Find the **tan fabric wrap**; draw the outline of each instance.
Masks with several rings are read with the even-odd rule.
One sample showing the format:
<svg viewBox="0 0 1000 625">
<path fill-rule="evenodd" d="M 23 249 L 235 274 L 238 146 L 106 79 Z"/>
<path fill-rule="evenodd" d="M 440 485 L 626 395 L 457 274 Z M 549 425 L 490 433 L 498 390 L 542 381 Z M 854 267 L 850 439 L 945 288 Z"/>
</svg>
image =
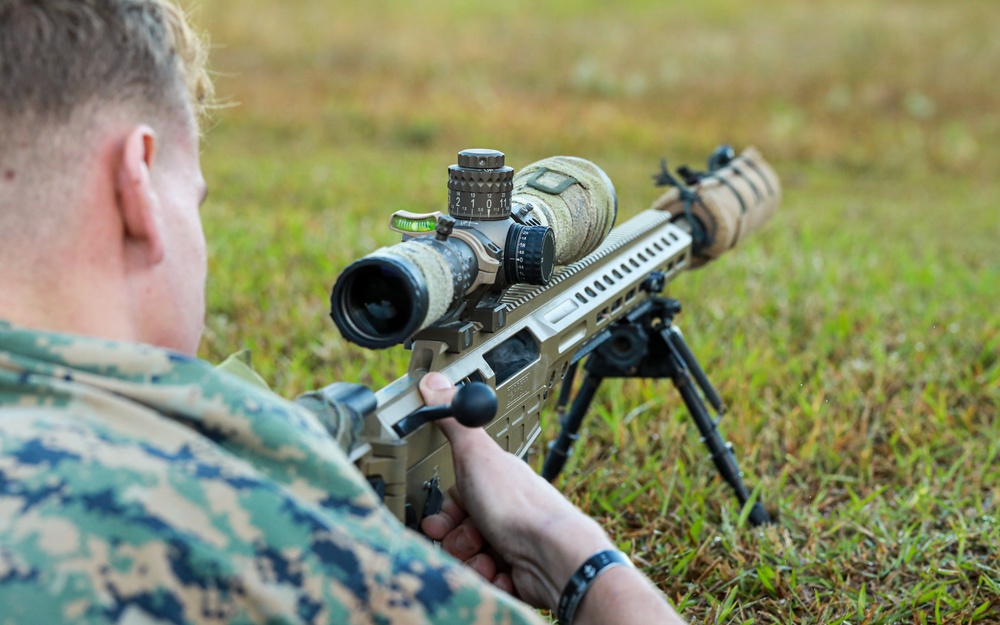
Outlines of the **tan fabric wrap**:
<svg viewBox="0 0 1000 625">
<path fill-rule="evenodd" d="M 577 157 L 554 156 L 531 164 L 518 171 L 514 178 L 513 204 L 531 204 L 534 208 L 532 215 L 543 225 L 551 227 L 555 236 L 556 246 L 555 264 L 565 265 L 576 261 L 593 251 L 604 241 L 613 226 L 617 211 L 616 197 L 613 185 L 603 170 L 593 163 Z M 549 171 L 538 180 L 541 184 L 552 187 L 558 186 L 570 176 L 577 181 L 556 196 L 529 186 L 526 182 L 543 167 Z"/>
<path fill-rule="evenodd" d="M 693 266 L 698 266 L 715 258 L 735 246 L 765 223 L 772 215 L 780 202 L 781 194 L 780 182 L 775 172 L 756 148 L 750 147 L 726 166 L 708 175 L 690 189 L 702 199 L 692 204 L 691 212 L 703 222 L 712 243 L 701 250 L 699 256 L 694 258 Z M 652 208 L 667 211 L 675 215 L 684 215 L 684 203 L 677 188 L 672 188 L 654 201 Z"/>
<path fill-rule="evenodd" d="M 445 258 L 415 240 L 410 240 L 387 247 L 381 248 L 368 255 L 378 257 L 396 257 L 411 262 L 423 276 L 428 292 L 428 312 L 418 330 L 421 330 L 441 319 L 446 313 L 455 296 L 454 277 Z"/>
</svg>

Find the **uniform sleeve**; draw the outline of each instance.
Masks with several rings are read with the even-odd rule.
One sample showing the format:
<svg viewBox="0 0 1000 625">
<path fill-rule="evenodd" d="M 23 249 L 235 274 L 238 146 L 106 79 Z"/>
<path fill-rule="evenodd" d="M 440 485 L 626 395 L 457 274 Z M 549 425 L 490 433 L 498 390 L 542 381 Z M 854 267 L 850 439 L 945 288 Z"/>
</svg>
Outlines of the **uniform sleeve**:
<svg viewBox="0 0 1000 625">
<path fill-rule="evenodd" d="M 305 481 L 280 483 L 188 428 L 151 414 L 101 401 L 97 405 L 107 420 L 76 401 L 62 409 L 36 408 L 0 409 L 0 623 L 69 623 L 89 625 L 116 623 L 198 624 L 539 625 L 536 612 L 484 582 L 478 575 L 399 523 L 393 516 L 357 488 L 356 475 L 339 469 L 308 476 L 309 468 L 290 455 L 282 460 Z"/>
<path fill-rule="evenodd" d="M 348 406 L 335 400 L 328 390 L 336 385 L 332 385 L 325 388 L 305 393 L 297 397 L 293 402 L 297 405 L 306 409 L 316 417 L 344 453 L 349 456 L 351 452 L 360 442 L 360 437 L 364 423 L 364 416 Z"/>
<path fill-rule="evenodd" d="M 331 426 L 323 417 L 189 357 L 145 347 L 66 337 L 24 335 L 14 342 L 20 353 L 5 353 L 0 340 L 0 623 L 68 623 L 91 625 L 114 623 L 201 624 L 538 625 L 534 610 L 492 587 L 472 571 L 406 528 L 387 511 L 330 434 Z"/>
<path fill-rule="evenodd" d="M 348 407 L 334 401 L 322 389 L 305 393 L 295 399 L 295 403 L 313 413 L 345 454 L 349 454 L 358 444 L 363 425 L 363 418 Z M 250 350 L 245 349 L 232 354 L 215 367 L 220 370 L 262 389 L 270 391 L 270 387 L 264 379 L 252 366 Z"/>
</svg>

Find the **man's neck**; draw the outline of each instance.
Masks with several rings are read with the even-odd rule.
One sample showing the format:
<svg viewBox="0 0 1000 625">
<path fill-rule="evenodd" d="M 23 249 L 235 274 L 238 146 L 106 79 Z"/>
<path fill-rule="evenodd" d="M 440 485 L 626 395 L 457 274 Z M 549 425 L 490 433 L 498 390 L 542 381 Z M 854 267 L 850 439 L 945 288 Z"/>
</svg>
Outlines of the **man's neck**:
<svg viewBox="0 0 1000 625">
<path fill-rule="evenodd" d="M 92 276 L 81 276 L 78 272 L 66 271 L 59 274 L 58 280 L 47 280 L 42 276 L 29 275 L 13 276 L 0 272 L 0 318 L 13 324 L 25 328 L 100 337 L 116 340 L 134 341 L 136 337 L 126 317 L 121 314 L 125 303 L 119 295 L 106 288 Z"/>
</svg>

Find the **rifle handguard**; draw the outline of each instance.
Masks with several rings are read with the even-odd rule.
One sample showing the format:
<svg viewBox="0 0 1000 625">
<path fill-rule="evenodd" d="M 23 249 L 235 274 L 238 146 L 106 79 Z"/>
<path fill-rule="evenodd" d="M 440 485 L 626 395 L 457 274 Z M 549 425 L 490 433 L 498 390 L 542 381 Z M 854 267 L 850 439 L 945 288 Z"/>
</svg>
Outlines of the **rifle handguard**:
<svg viewBox="0 0 1000 625">
<path fill-rule="evenodd" d="M 750 147 L 719 170 L 704 174 L 698 182 L 686 190 L 697 196 L 690 202 L 679 189 L 674 186 L 654 201 L 651 208 L 668 211 L 678 220 L 686 218 L 688 212 L 699 221 L 707 236 L 702 246 L 695 246 L 691 267 L 698 267 L 718 257 L 735 246 L 770 219 L 781 200 L 781 186 L 777 175 L 756 148 Z"/>
</svg>

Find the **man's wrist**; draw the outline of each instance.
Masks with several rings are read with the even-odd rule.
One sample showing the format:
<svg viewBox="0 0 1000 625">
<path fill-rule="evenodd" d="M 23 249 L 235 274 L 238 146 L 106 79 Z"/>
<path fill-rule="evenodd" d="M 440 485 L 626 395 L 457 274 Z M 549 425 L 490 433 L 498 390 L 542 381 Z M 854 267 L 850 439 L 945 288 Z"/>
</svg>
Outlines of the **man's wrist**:
<svg viewBox="0 0 1000 625">
<path fill-rule="evenodd" d="M 638 568 L 618 566 L 609 569 L 594 581 L 578 607 L 572 625 L 605 625 L 609 623 L 624 625 L 655 623 L 659 625 L 685 625 L 683 621 L 672 608 L 664 596 Z"/>
<path fill-rule="evenodd" d="M 550 599 L 547 603 L 552 609 L 556 608 L 562 592 L 573 575 L 586 560 L 594 554 L 606 550 L 612 550 L 616 547 L 597 522 L 581 513 L 569 519 L 558 519 L 546 524 L 542 529 L 543 533 L 536 544 L 540 545 L 543 557 L 550 566 L 546 567 L 550 584 Z"/>
<path fill-rule="evenodd" d="M 558 620 L 561 625 L 571 625 L 574 621 L 574 617 L 580 604 L 594 583 L 600 576 L 614 567 L 621 566 L 632 568 L 632 563 L 626 555 L 617 549 L 606 549 L 596 553 L 589 558 L 576 570 L 567 583 L 559 599 L 556 610 Z"/>
</svg>

